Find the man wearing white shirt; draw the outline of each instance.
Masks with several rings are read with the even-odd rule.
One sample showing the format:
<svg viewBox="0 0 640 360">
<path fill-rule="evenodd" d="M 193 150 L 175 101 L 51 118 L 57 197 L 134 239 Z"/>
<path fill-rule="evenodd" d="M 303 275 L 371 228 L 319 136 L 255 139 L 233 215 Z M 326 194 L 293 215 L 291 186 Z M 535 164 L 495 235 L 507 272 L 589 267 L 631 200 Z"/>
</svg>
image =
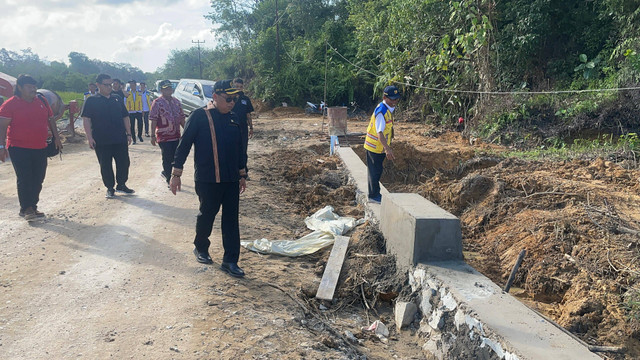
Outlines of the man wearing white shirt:
<svg viewBox="0 0 640 360">
<path fill-rule="evenodd" d="M 140 92 L 142 99 L 142 112 L 144 127 L 145 136 L 149 138 L 149 115 L 151 103 L 150 95 L 146 88 L 146 82 L 140 82 Z M 139 140 L 142 141 L 142 139 Z"/>
</svg>

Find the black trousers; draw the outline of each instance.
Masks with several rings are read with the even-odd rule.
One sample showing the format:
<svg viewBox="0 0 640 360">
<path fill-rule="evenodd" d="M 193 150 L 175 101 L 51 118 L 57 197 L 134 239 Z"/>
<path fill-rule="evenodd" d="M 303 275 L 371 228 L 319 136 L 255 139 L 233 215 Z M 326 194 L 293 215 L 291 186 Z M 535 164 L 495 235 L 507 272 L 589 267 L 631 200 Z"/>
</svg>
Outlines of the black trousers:
<svg viewBox="0 0 640 360">
<path fill-rule="evenodd" d="M 380 186 L 379 182 L 382 175 L 383 169 L 383 163 L 387 155 L 384 153 L 379 154 L 366 150 L 366 154 L 368 173 L 368 197 L 375 197 L 380 196 Z"/>
<path fill-rule="evenodd" d="M 142 114 L 144 126 L 144 130 L 145 134 L 149 134 L 149 111 L 143 111 Z"/>
<path fill-rule="evenodd" d="M 213 223 L 217 214 L 222 206 L 222 221 L 221 225 L 223 246 L 224 250 L 223 262 L 237 263 L 239 258 L 240 248 L 239 222 L 238 218 L 239 214 L 239 182 L 211 183 L 195 181 L 195 189 L 199 199 L 200 205 L 196 223 L 196 234 L 194 242 L 195 247 L 201 251 L 208 251 L 210 244 L 209 237 L 212 231 Z"/>
<path fill-rule="evenodd" d="M 30 149 L 10 146 L 8 150 L 14 170 L 16 174 L 17 184 L 17 190 L 20 207 L 23 211 L 30 207 L 36 208 L 39 201 L 39 196 L 46 173 L 47 164 L 46 149 Z"/>
<path fill-rule="evenodd" d="M 100 166 L 101 174 L 104 185 L 109 189 L 114 188 L 115 183 L 124 186 L 128 180 L 130 161 L 127 143 L 122 143 L 120 144 L 114 144 L 100 145 L 96 144 L 95 150 Z M 115 181 L 112 163 L 115 159 L 116 170 Z"/>
<path fill-rule="evenodd" d="M 162 142 L 158 143 L 159 148 L 160 147 L 162 155 L 162 161 L 163 173 L 166 179 L 167 183 L 169 183 L 172 169 L 172 165 L 177 147 L 180 140 L 176 140 L 174 141 Z"/>
<path fill-rule="evenodd" d="M 130 128 L 134 144 L 136 141 L 135 133 L 135 129 L 136 121 L 138 127 L 137 136 L 139 137 L 143 136 L 142 135 L 143 117 L 141 112 L 137 112 L 139 113 L 129 113 L 130 123 Z"/>
</svg>

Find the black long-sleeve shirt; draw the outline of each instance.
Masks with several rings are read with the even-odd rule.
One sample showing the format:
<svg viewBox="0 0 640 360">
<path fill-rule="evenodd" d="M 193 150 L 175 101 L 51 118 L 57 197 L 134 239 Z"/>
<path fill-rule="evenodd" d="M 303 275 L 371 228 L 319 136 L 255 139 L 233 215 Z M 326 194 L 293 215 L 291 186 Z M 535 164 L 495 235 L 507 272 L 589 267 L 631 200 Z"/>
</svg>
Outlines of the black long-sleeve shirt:
<svg viewBox="0 0 640 360">
<path fill-rule="evenodd" d="M 212 116 L 216 137 L 220 182 L 237 182 L 240 178 L 240 171 L 245 169 L 247 160 L 241 139 L 239 123 L 237 117 L 234 113 L 221 114 L 217 109 L 206 110 L 200 107 L 192 112 L 186 122 L 182 137 L 176 150 L 173 167 L 182 169 L 192 146 L 194 147 L 194 153 L 195 181 L 216 183 L 215 165 L 211 134 L 208 119 L 205 111 L 209 111 Z"/>
</svg>

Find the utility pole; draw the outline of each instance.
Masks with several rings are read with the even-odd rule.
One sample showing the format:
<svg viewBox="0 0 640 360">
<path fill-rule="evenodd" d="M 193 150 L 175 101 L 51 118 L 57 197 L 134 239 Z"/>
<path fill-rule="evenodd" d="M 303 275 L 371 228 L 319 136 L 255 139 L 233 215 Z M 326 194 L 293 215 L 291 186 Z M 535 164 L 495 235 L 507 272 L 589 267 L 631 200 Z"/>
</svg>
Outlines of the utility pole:
<svg viewBox="0 0 640 360">
<path fill-rule="evenodd" d="M 280 46 L 279 27 L 278 3 L 278 2 L 279 1 L 275 0 L 275 7 L 276 27 L 276 68 L 279 74 L 280 68 L 280 49 L 279 51 Z"/>
<path fill-rule="evenodd" d="M 198 47 L 198 55 L 199 65 L 200 79 L 202 79 L 202 71 L 201 56 L 200 45 L 201 43 L 205 43 L 205 41 L 199 41 L 201 40 L 195 41 L 192 40 L 192 43 L 196 43 Z"/>
</svg>

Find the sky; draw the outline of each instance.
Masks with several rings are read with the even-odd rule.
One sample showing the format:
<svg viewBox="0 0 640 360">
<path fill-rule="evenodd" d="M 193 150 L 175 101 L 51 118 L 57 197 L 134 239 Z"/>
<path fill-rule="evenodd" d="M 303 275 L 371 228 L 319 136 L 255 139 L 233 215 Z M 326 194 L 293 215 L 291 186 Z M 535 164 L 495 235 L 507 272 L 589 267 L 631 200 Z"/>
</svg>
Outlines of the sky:
<svg viewBox="0 0 640 360">
<path fill-rule="evenodd" d="M 214 48 L 216 39 L 211 31 L 213 24 L 203 17 L 211 10 L 210 0 L 0 0 L 0 48 L 18 52 L 23 49 L 29 48 L 42 59 L 61 61 L 69 65 L 68 54 L 73 51 L 86 54 L 90 59 L 130 64 L 148 72 L 153 72 L 165 63 L 171 50 L 182 50 L 196 45 L 192 41 L 206 41 L 201 47 Z"/>
</svg>

